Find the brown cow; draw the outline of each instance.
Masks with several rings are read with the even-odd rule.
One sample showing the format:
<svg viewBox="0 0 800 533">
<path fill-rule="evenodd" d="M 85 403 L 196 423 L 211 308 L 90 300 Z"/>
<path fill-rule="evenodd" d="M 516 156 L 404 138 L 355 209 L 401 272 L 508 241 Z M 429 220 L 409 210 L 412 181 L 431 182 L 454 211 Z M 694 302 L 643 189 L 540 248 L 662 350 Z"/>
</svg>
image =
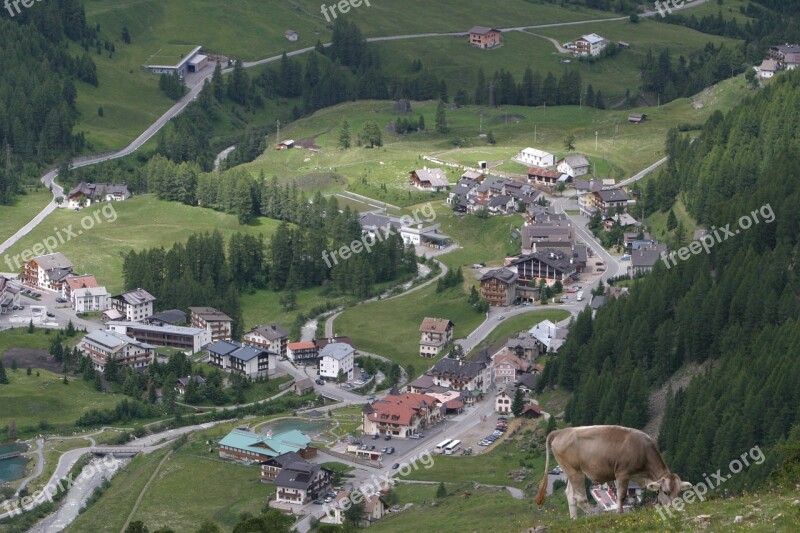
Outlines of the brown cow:
<svg viewBox="0 0 800 533">
<path fill-rule="evenodd" d="M 681 481 L 678 475 L 671 473 L 665 464 L 652 438 L 641 430 L 611 425 L 597 425 L 556 430 L 547 435 L 545 471 L 537 493 L 536 503 L 543 505 L 547 488 L 550 448 L 568 479 L 566 493 L 568 501 L 570 518 L 577 519 L 577 506 L 590 515 L 592 511 L 586 496 L 584 478 L 588 477 L 596 483 L 616 482 L 619 514 L 623 512 L 623 506 L 619 501 L 620 497 L 623 501 L 628 489 L 629 481 L 633 480 L 650 490 L 658 492 L 658 500 L 663 505 L 669 505 L 680 493 L 692 487 L 691 483 Z"/>
</svg>

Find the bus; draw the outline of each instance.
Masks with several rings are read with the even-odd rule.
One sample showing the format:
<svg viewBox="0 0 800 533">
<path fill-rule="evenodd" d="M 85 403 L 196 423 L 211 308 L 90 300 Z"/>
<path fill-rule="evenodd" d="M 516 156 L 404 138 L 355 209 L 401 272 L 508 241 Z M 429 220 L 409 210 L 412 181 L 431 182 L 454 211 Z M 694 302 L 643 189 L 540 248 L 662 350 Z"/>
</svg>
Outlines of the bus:
<svg viewBox="0 0 800 533">
<path fill-rule="evenodd" d="M 439 453 L 444 453 L 446 448 L 452 441 L 452 439 L 446 439 L 440 443 L 435 447 L 435 451 Z"/>
<path fill-rule="evenodd" d="M 445 454 L 448 455 L 453 455 L 460 447 L 461 441 L 459 440 L 453 440 L 446 446 L 445 450 Z"/>
</svg>

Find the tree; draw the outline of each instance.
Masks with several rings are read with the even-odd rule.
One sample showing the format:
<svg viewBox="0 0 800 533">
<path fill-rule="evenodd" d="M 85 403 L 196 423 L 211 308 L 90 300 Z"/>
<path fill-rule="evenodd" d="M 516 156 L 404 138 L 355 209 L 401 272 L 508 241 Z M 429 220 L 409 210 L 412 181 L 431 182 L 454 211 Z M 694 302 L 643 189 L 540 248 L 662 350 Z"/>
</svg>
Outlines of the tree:
<svg viewBox="0 0 800 533">
<path fill-rule="evenodd" d="M 347 523 L 354 527 L 359 528 L 364 520 L 365 515 L 364 508 L 364 502 L 360 499 L 358 503 L 354 502 L 344 513 L 345 519 Z"/>
<path fill-rule="evenodd" d="M 678 221 L 673 209 L 670 209 L 666 222 L 668 231 L 673 231 L 676 227 L 677 229 Z"/>
<path fill-rule="evenodd" d="M 148 403 L 153 404 L 155 404 L 157 400 L 157 394 L 155 382 L 154 383 L 151 379 L 149 386 L 148 393 Z"/>
<path fill-rule="evenodd" d="M 32 319 L 30 319 L 29 322 L 26 332 L 30 334 L 34 333 L 35 330 L 33 324 Z"/>
<path fill-rule="evenodd" d="M 565 149 L 569 152 L 575 149 L 574 143 L 575 141 L 575 135 L 571 134 L 564 138 L 564 145 Z"/>
<path fill-rule="evenodd" d="M 492 130 L 489 130 L 486 140 L 488 145 L 494 145 L 496 144 L 496 140 L 495 138 Z"/>
<path fill-rule="evenodd" d="M 132 521 L 125 530 L 124 533 L 149 533 L 149 529 L 146 526 L 142 521 Z"/>
<path fill-rule="evenodd" d="M 417 130 L 421 132 L 425 131 L 425 121 L 424 116 L 420 114 L 418 120 Z"/>
<path fill-rule="evenodd" d="M 350 148 L 351 144 L 351 138 L 348 121 L 344 120 L 341 127 L 339 134 L 339 140 L 338 145 L 340 149 L 346 150 Z"/>
<path fill-rule="evenodd" d="M 519 417 L 522 416 L 524 408 L 524 400 L 522 388 L 518 387 L 515 391 L 511 406 L 511 410 L 515 417 Z"/>
<path fill-rule="evenodd" d="M 1 357 L 0 358 L 0 384 L 9 384 L 9 380 Z"/>
<path fill-rule="evenodd" d="M 633 23 L 638 23 L 640 19 L 638 14 L 636 12 L 632 12 L 629 17 L 630 22 Z"/>
<path fill-rule="evenodd" d="M 369 121 L 364 124 L 359 138 L 360 140 L 360 144 L 369 144 L 370 149 L 376 146 L 382 146 L 382 140 L 381 131 L 377 124 L 373 121 Z"/>
<path fill-rule="evenodd" d="M 102 106 L 99 106 L 97 110 L 97 113 L 99 117 L 103 117 L 104 115 L 104 111 Z"/>
<path fill-rule="evenodd" d="M 405 370 L 408 377 L 409 381 L 413 380 L 415 376 L 415 368 L 412 364 L 408 364 Z"/>
<path fill-rule="evenodd" d="M 443 481 L 442 480 L 439 485 L 436 492 L 436 498 L 442 498 L 447 496 L 447 492 L 446 487 Z"/>
<path fill-rule="evenodd" d="M 546 434 L 548 435 L 553 431 L 557 429 L 557 426 L 555 416 L 551 415 L 550 415 L 548 419 L 547 425 L 546 428 Z"/>
<path fill-rule="evenodd" d="M 73 337 L 76 333 L 76 329 L 70 318 L 65 329 L 65 334 L 70 337 Z"/>
<path fill-rule="evenodd" d="M 438 133 L 447 133 L 449 130 L 447 123 L 445 108 L 444 102 L 440 100 L 436 110 L 435 123 L 435 128 Z"/>
<path fill-rule="evenodd" d="M 562 181 L 560 181 L 556 184 L 555 189 L 559 194 L 559 196 L 563 196 L 563 193 L 566 188 L 566 184 Z"/>
<path fill-rule="evenodd" d="M 115 357 L 109 357 L 106 362 L 104 370 L 104 377 L 106 381 L 110 382 L 114 382 L 118 381 L 119 377 L 119 370 L 118 363 Z"/>
<path fill-rule="evenodd" d="M 65 385 L 67 385 L 69 384 L 68 379 L 66 374 L 65 374 L 62 379 L 62 383 Z"/>
<path fill-rule="evenodd" d="M 102 376 L 99 372 L 95 372 L 93 380 L 94 387 L 96 391 L 101 392 L 103 392 Z"/>
<path fill-rule="evenodd" d="M 13 441 L 16 440 L 17 436 L 17 430 L 16 421 L 15 419 L 11 419 L 8 426 L 8 436 L 9 440 Z"/>
<path fill-rule="evenodd" d="M 121 36 L 124 43 L 129 44 L 131 43 L 131 37 L 128 29 L 127 26 L 123 26 Z"/>
<path fill-rule="evenodd" d="M 32 369 L 29 365 L 26 370 L 26 374 L 27 376 L 31 376 L 32 374 Z"/>
<path fill-rule="evenodd" d="M 204 520 L 201 524 L 196 533 L 221 533 L 219 526 L 215 523 L 209 520 Z"/>
</svg>

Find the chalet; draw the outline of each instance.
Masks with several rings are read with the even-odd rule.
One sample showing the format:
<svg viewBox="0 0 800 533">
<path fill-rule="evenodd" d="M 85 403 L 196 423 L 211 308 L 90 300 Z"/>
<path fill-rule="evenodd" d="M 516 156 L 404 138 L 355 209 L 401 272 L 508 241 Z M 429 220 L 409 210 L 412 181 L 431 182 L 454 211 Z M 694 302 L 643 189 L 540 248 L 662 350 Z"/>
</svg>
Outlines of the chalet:
<svg viewBox="0 0 800 533">
<path fill-rule="evenodd" d="M 437 362 L 428 373 L 432 376 L 436 385 L 447 387 L 457 391 L 470 391 L 477 390 L 485 393 L 491 384 L 491 359 L 486 355 L 482 355 L 470 360 L 458 359 L 446 357 Z"/>
<path fill-rule="evenodd" d="M 536 341 L 536 345 L 537 355 L 551 354 L 557 352 L 566 340 L 567 330 L 558 326 L 551 321 L 546 319 L 540 322 L 530 329 L 529 333 Z"/>
<path fill-rule="evenodd" d="M 626 210 L 629 202 L 629 195 L 622 189 L 615 188 L 613 189 L 604 189 L 593 193 L 594 199 L 594 205 L 604 216 L 609 216 L 618 209 Z"/>
<path fill-rule="evenodd" d="M 628 273 L 631 277 L 648 273 L 652 270 L 657 262 L 661 259 L 662 255 L 667 253 L 667 246 L 664 244 L 659 244 L 653 243 L 652 245 L 640 248 L 631 252 L 631 263 L 628 267 Z"/>
<path fill-rule="evenodd" d="M 523 375 L 518 376 L 519 386 L 525 392 L 529 393 L 535 390 L 539 377 L 540 373 L 536 374 L 531 372 L 527 372 L 522 374 Z"/>
<path fill-rule="evenodd" d="M 430 395 L 407 393 L 405 394 L 391 394 L 366 405 L 363 409 L 363 433 L 367 435 L 388 434 L 397 437 L 405 438 L 426 428 L 441 419 L 442 415 L 437 400 Z"/>
<path fill-rule="evenodd" d="M 608 298 L 604 295 L 593 295 L 589 305 L 593 311 L 597 311 L 601 307 L 606 304 Z"/>
<path fill-rule="evenodd" d="M 289 29 L 287 29 L 284 35 L 287 40 L 291 42 L 295 42 L 299 40 L 299 35 L 296 31 Z"/>
<path fill-rule="evenodd" d="M 90 288 L 81 288 L 72 290 L 70 298 L 71 306 L 76 313 L 99 312 L 103 312 L 111 309 L 111 296 L 105 287 L 92 287 Z"/>
<path fill-rule="evenodd" d="M 481 172 L 473 170 L 466 170 L 461 177 L 460 182 L 471 182 L 476 185 L 481 183 L 485 179 L 485 175 Z"/>
<path fill-rule="evenodd" d="M 433 358 L 440 354 L 449 344 L 453 338 L 454 323 L 447 319 L 426 317 L 423 321 L 419 329 L 421 334 L 420 343 L 420 357 Z"/>
<path fill-rule="evenodd" d="M 756 68 L 757 74 L 760 79 L 767 79 L 771 78 L 780 71 L 780 64 L 777 60 L 771 59 L 766 59 Z"/>
<path fill-rule="evenodd" d="M 414 170 L 410 172 L 411 182 L 414 187 L 420 190 L 434 192 L 443 191 L 449 188 L 449 181 L 443 170 L 437 168 L 429 169 L 426 167 L 419 170 Z"/>
<path fill-rule="evenodd" d="M 490 199 L 486 206 L 487 209 L 490 214 L 504 214 L 513 213 L 516 209 L 516 203 L 515 199 L 508 195 L 499 195 Z"/>
<path fill-rule="evenodd" d="M 590 164 L 588 160 L 584 155 L 578 154 L 572 154 L 558 161 L 557 165 L 557 169 L 560 173 L 568 175 L 571 178 L 575 178 L 589 173 Z"/>
<path fill-rule="evenodd" d="M 523 255 L 511 261 L 510 267 L 517 269 L 518 279 L 528 281 L 536 279 L 541 279 L 564 282 L 571 278 L 576 272 L 576 266 L 573 257 L 561 250 L 545 249 L 545 250 L 529 254 Z"/>
<path fill-rule="evenodd" d="M 362 233 L 374 239 L 382 239 L 390 235 L 393 231 L 398 230 L 403 226 L 400 221 L 384 215 L 380 215 L 372 212 L 368 212 L 359 214 L 359 221 L 362 228 Z"/>
<path fill-rule="evenodd" d="M 627 250 L 631 250 L 633 242 L 639 240 L 647 241 L 651 241 L 650 233 L 639 231 L 633 231 L 631 232 L 623 232 L 623 245 Z"/>
<path fill-rule="evenodd" d="M 62 287 L 62 295 L 66 300 L 71 300 L 72 296 L 72 291 L 83 288 L 94 288 L 98 287 L 97 281 L 93 275 L 83 274 L 85 275 L 77 275 L 69 274 L 64 280 Z"/>
<path fill-rule="evenodd" d="M 553 170 L 536 166 L 532 166 L 527 170 L 528 181 L 538 184 L 552 186 L 558 183 L 562 176 L 569 176 L 561 171 Z"/>
<path fill-rule="evenodd" d="M 127 200 L 131 195 L 127 185 L 123 184 L 114 184 L 102 183 L 94 184 L 82 182 L 68 192 L 66 200 L 61 206 L 73 209 L 79 209 L 83 207 L 87 207 L 93 203 L 101 202 L 122 201 Z"/>
<path fill-rule="evenodd" d="M 507 415 L 512 413 L 512 404 L 518 387 L 512 383 L 508 383 L 504 386 L 500 386 L 495 396 L 495 411 L 498 413 Z M 523 395 L 524 399 L 527 395 Z"/>
<path fill-rule="evenodd" d="M 197 375 L 178 378 L 175 383 L 175 390 L 178 394 L 183 395 L 185 394 L 190 382 L 195 382 L 194 383 L 198 388 L 205 385 L 206 381 L 204 377 Z"/>
<path fill-rule="evenodd" d="M 232 319 L 220 310 L 210 307 L 190 307 L 190 320 L 192 327 L 208 329 L 211 333 L 212 341 L 231 339 L 232 329 Z"/>
<path fill-rule="evenodd" d="M 389 506 L 382 498 L 382 494 L 371 494 L 367 492 L 362 495 L 352 495 L 347 491 L 343 490 L 338 492 L 330 506 L 330 510 L 320 519 L 321 523 L 337 525 L 343 525 L 346 519 L 345 512 L 355 501 L 363 502 L 363 512 L 360 527 L 367 527 L 384 516 L 389 512 Z"/>
<path fill-rule="evenodd" d="M 277 365 L 277 354 L 259 347 L 245 346 L 235 341 L 229 340 L 217 340 L 204 348 L 209 352 L 209 364 L 231 373 L 238 373 L 251 378 L 266 376 L 275 372 Z"/>
<path fill-rule="evenodd" d="M 616 224 L 623 228 L 639 227 L 643 224 L 634 218 L 634 217 L 627 213 L 618 213 L 604 219 L 604 225 L 606 229 L 610 229 Z"/>
<path fill-rule="evenodd" d="M 259 434 L 241 429 L 234 429 L 219 441 L 218 446 L 220 458 L 231 458 L 248 464 L 265 461 L 289 452 L 294 452 L 303 458 L 315 457 L 317 449 L 310 445 L 310 439 L 304 434 L 297 430 L 292 430 L 270 436 Z"/>
<path fill-rule="evenodd" d="M 312 341 L 307 341 L 303 342 L 293 342 L 287 344 L 287 358 L 295 363 L 316 363 L 318 359 L 318 351 L 317 344 Z"/>
<path fill-rule="evenodd" d="M 535 403 L 531 402 L 524 406 L 522 416 L 526 418 L 538 418 L 542 415 L 542 411 L 539 405 Z"/>
<path fill-rule="evenodd" d="M 106 325 L 106 329 L 123 334 L 142 342 L 155 346 L 173 348 L 189 355 L 200 352 L 206 346 L 211 343 L 210 333 L 207 329 L 180 326 L 164 325 L 155 325 L 129 321 L 109 321 Z"/>
<path fill-rule="evenodd" d="M 532 362 L 539 353 L 539 352 L 536 338 L 528 332 L 520 332 L 515 336 L 508 338 L 505 344 L 505 348 L 513 353 L 518 357 Z"/>
<path fill-rule="evenodd" d="M 639 124 L 647 120 L 647 116 L 646 114 L 636 113 L 631 113 L 628 117 L 628 121 L 633 124 Z"/>
<path fill-rule="evenodd" d="M 794 70 L 800 63 L 800 45 L 785 43 L 787 44 L 772 46 L 767 51 L 767 58 L 778 61 L 782 68 L 789 70 Z"/>
<path fill-rule="evenodd" d="M 591 179 L 587 180 L 574 180 L 573 185 L 578 193 L 593 192 L 601 190 L 603 187 L 603 182 L 600 180 L 596 180 Z"/>
<path fill-rule="evenodd" d="M 333 471 L 301 458 L 283 465 L 273 482 L 276 488 L 275 504 L 296 504 L 303 505 L 323 495 L 331 488 L 333 480 Z"/>
<path fill-rule="evenodd" d="M 286 358 L 289 332 L 286 328 L 276 323 L 273 323 L 267 326 L 260 325 L 255 327 L 243 336 L 243 344 L 264 348 Z"/>
<path fill-rule="evenodd" d="M 556 221 L 548 222 L 533 223 L 522 227 L 520 231 L 521 249 L 523 253 L 531 253 L 535 251 L 548 248 L 568 250 L 573 247 L 574 239 L 574 230 L 570 221 Z"/>
<path fill-rule="evenodd" d="M 493 48 L 501 44 L 502 41 L 501 32 L 497 29 L 479 26 L 475 26 L 468 31 L 469 37 L 469 43 L 473 46 L 483 49 L 488 49 Z"/>
<path fill-rule="evenodd" d="M 110 331 L 97 330 L 90 333 L 81 340 L 78 347 L 83 354 L 90 358 L 96 371 L 103 372 L 109 360 L 113 358 L 120 367 L 130 367 L 136 369 L 148 367 L 154 361 L 154 347 L 121 334 Z"/>
<path fill-rule="evenodd" d="M 171 309 L 156 313 L 146 318 L 145 323 L 153 325 L 158 325 L 162 326 L 166 325 L 181 326 L 185 325 L 187 322 L 187 314 L 183 311 L 175 309 Z"/>
<path fill-rule="evenodd" d="M 314 391 L 314 385 L 313 381 L 309 378 L 303 378 L 302 380 L 296 381 L 292 384 L 291 389 L 296 395 L 301 396 L 309 393 Z"/>
<path fill-rule="evenodd" d="M 446 387 L 436 385 L 432 376 L 428 374 L 424 374 L 406 385 L 405 390 L 410 393 L 421 394 L 427 394 L 432 396 L 448 392 L 450 390 Z"/>
<path fill-rule="evenodd" d="M 319 374 L 321 378 L 326 378 L 335 380 L 342 376 L 342 378 L 348 381 L 353 380 L 354 370 L 354 359 L 355 349 L 350 345 L 343 343 L 331 343 L 326 345 L 323 349 L 319 351 Z"/>
<path fill-rule="evenodd" d="M 505 268 L 501 268 L 488 271 L 480 278 L 480 293 L 482 298 L 488 301 L 491 306 L 506 306 L 511 305 L 515 298 L 517 274 L 513 271 Z"/>
<path fill-rule="evenodd" d="M 0 275 L 0 314 L 3 314 L 19 305 L 20 295 L 22 288 L 17 282 L 14 282 Z"/>
<path fill-rule="evenodd" d="M 575 55 L 586 56 L 598 56 L 608 46 L 609 41 L 602 37 L 594 33 L 590 34 L 584 35 L 572 42 Z"/>
<path fill-rule="evenodd" d="M 66 279 L 71 274 L 74 267 L 73 263 L 60 252 L 39 256 L 24 262 L 20 278 L 25 285 L 39 289 L 51 290 L 61 292 Z"/>
<path fill-rule="evenodd" d="M 548 152 L 528 147 L 520 151 L 517 155 L 515 159 L 519 162 L 523 164 L 535 167 L 547 167 L 555 165 L 555 156 Z"/>
<path fill-rule="evenodd" d="M 514 382 L 520 376 L 527 371 L 529 366 L 528 362 L 522 359 L 512 352 L 507 350 L 504 350 L 495 355 L 493 359 L 494 381 L 497 384 L 502 384 Z"/>
<path fill-rule="evenodd" d="M 157 299 L 144 289 L 139 288 L 126 292 L 111 298 L 112 309 L 118 312 L 122 319 L 129 321 L 142 321 L 153 314 L 153 302 Z"/>
</svg>

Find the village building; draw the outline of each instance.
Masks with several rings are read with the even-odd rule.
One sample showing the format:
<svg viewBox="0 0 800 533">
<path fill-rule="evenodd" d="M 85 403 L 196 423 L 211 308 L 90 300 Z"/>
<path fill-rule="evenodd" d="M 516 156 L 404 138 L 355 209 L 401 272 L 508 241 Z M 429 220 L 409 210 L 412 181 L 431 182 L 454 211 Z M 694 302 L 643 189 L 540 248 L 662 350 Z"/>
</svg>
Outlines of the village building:
<svg viewBox="0 0 800 533">
<path fill-rule="evenodd" d="M 480 279 L 480 294 L 483 299 L 489 302 L 490 306 L 507 306 L 512 304 L 516 296 L 516 287 L 517 275 L 514 271 L 504 268 L 489 270 Z"/>
<path fill-rule="evenodd" d="M 64 280 L 62 287 L 62 295 L 65 299 L 70 300 L 72 299 L 72 291 L 84 288 L 94 288 L 98 287 L 98 283 L 95 277 L 89 274 L 79 275 L 69 274 Z"/>
<path fill-rule="evenodd" d="M 555 156 L 551 153 L 541 150 L 529 147 L 520 151 L 516 156 L 515 160 L 525 165 L 539 167 L 547 167 L 555 165 Z"/>
<path fill-rule="evenodd" d="M 34 288 L 62 292 L 63 286 L 67 277 L 71 274 L 74 267 L 73 263 L 60 252 L 35 257 L 29 260 L 24 262 L 20 277 L 23 284 Z"/>
<path fill-rule="evenodd" d="M 222 339 L 214 342 L 205 347 L 209 354 L 209 364 L 228 372 L 240 374 L 252 379 L 274 374 L 277 368 L 277 354 L 259 347 L 245 346 L 235 341 Z"/>
<path fill-rule="evenodd" d="M 489 49 L 498 46 L 502 43 L 502 39 L 501 32 L 497 29 L 480 26 L 474 26 L 468 31 L 469 37 L 469 43 L 473 46 L 483 49 Z"/>
<path fill-rule="evenodd" d="M 565 157 L 557 162 L 557 169 L 560 173 L 568 175 L 570 178 L 574 178 L 585 175 L 589 173 L 590 164 L 588 160 L 584 155 L 578 154 L 573 154 Z"/>
<path fill-rule="evenodd" d="M 303 341 L 299 342 L 292 342 L 287 344 L 287 358 L 294 363 L 307 364 L 311 363 L 316 364 L 318 360 L 318 351 L 317 344 L 313 341 Z"/>
<path fill-rule="evenodd" d="M 153 325 L 164 325 L 183 326 L 187 324 L 187 313 L 177 309 L 170 309 L 153 314 L 145 319 L 145 323 Z"/>
<path fill-rule="evenodd" d="M 0 314 L 4 314 L 10 310 L 14 310 L 19 305 L 22 288 L 19 283 L 10 280 L 0 275 Z"/>
<path fill-rule="evenodd" d="M 326 345 L 323 349 L 319 351 L 319 377 L 336 380 L 341 377 L 347 381 L 353 380 L 354 370 L 354 359 L 355 349 L 350 345 L 343 343 L 332 343 Z"/>
<path fill-rule="evenodd" d="M 118 320 L 135 321 L 133 322 L 143 321 L 153 314 L 153 302 L 157 299 L 144 289 L 139 288 L 111 297 L 112 310 L 117 312 L 112 314 L 107 311 L 106 315 L 109 319 Z"/>
<path fill-rule="evenodd" d="M 219 441 L 218 450 L 220 458 L 229 458 L 249 464 L 265 461 L 289 452 L 294 452 L 304 459 L 315 457 L 317 449 L 310 445 L 310 439 L 297 429 L 271 435 L 260 434 L 242 429 L 234 429 Z"/>
<path fill-rule="evenodd" d="M 426 358 L 433 358 L 437 356 L 452 342 L 454 325 L 453 322 L 447 319 L 426 317 L 423 321 L 419 329 L 421 334 L 420 343 L 420 356 Z"/>
<path fill-rule="evenodd" d="M 210 333 L 207 329 L 180 326 L 147 324 L 139 322 L 123 321 L 110 321 L 105 324 L 107 329 L 130 337 L 153 346 L 174 348 L 188 355 L 200 352 L 207 345 L 211 343 Z"/>
<path fill-rule="evenodd" d="M 97 183 L 98 184 L 81 182 L 75 187 L 69 191 L 65 200 L 61 205 L 66 208 L 77 209 L 90 206 L 94 203 L 102 202 L 123 201 L 127 200 L 131 195 L 127 185 L 123 184 Z"/>
<path fill-rule="evenodd" d="M 220 340 L 231 339 L 232 333 L 232 319 L 220 310 L 210 307 L 189 307 L 191 327 L 208 329 L 210 331 L 212 342 Z"/>
<path fill-rule="evenodd" d="M 458 391 L 471 391 L 476 390 L 485 394 L 492 382 L 492 375 L 491 358 L 486 354 L 482 354 L 469 360 L 445 357 L 439 361 L 429 370 L 428 374 L 432 376 L 434 384 Z"/>
<path fill-rule="evenodd" d="M 286 358 L 289 332 L 286 328 L 277 323 L 273 323 L 266 326 L 262 325 L 256 326 L 250 331 L 243 336 L 243 342 L 247 345 L 260 347 L 276 353 Z"/>
<path fill-rule="evenodd" d="M 430 168 L 425 167 L 422 169 L 410 171 L 411 184 L 416 188 L 420 190 L 432 192 L 444 191 L 449 188 L 449 181 L 444 171 L 438 168 Z"/>
<path fill-rule="evenodd" d="M 174 387 L 176 392 L 181 395 L 185 395 L 187 388 L 192 381 L 198 388 L 204 386 L 206 382 L 205 378 L 199 375 L 196 375 L 179 378 L 177 379 Z"/>
<path fill-rule="evenodd" d="M 388 434 L 396 437 L 405 438 L 426 428 L 441 418 L 441 411 L 435 398 L 424 394 L 405 393 L 407 394 L 391 394 L 365 405 L 363 409 L 363 417 L 362 424 L 364 434 L 370 435 L 383 434 Z"/>
<path fill-rule="evenodd" d="M 85 355 L 90 358 L 96 371 L 103 372 L 110 359 L 114 359 L 119 367 L 129 367 L 139 370 L 147 367 L 154 361 L 154 347 L 150 345 L 136 340 L 125 335 L 110 331 L 97 330 L 90 333 L 83 338 L 78 345 L 78 349 Z"/>
<path fill-rule="evenodd" d="M 76 313 L 103 312 L 111 309 L 111 296 L 105 287 L 93 287 L 89 288 L 81 288 L 72 290 L 70 298 L 71 306 Z"/>
</svg>

